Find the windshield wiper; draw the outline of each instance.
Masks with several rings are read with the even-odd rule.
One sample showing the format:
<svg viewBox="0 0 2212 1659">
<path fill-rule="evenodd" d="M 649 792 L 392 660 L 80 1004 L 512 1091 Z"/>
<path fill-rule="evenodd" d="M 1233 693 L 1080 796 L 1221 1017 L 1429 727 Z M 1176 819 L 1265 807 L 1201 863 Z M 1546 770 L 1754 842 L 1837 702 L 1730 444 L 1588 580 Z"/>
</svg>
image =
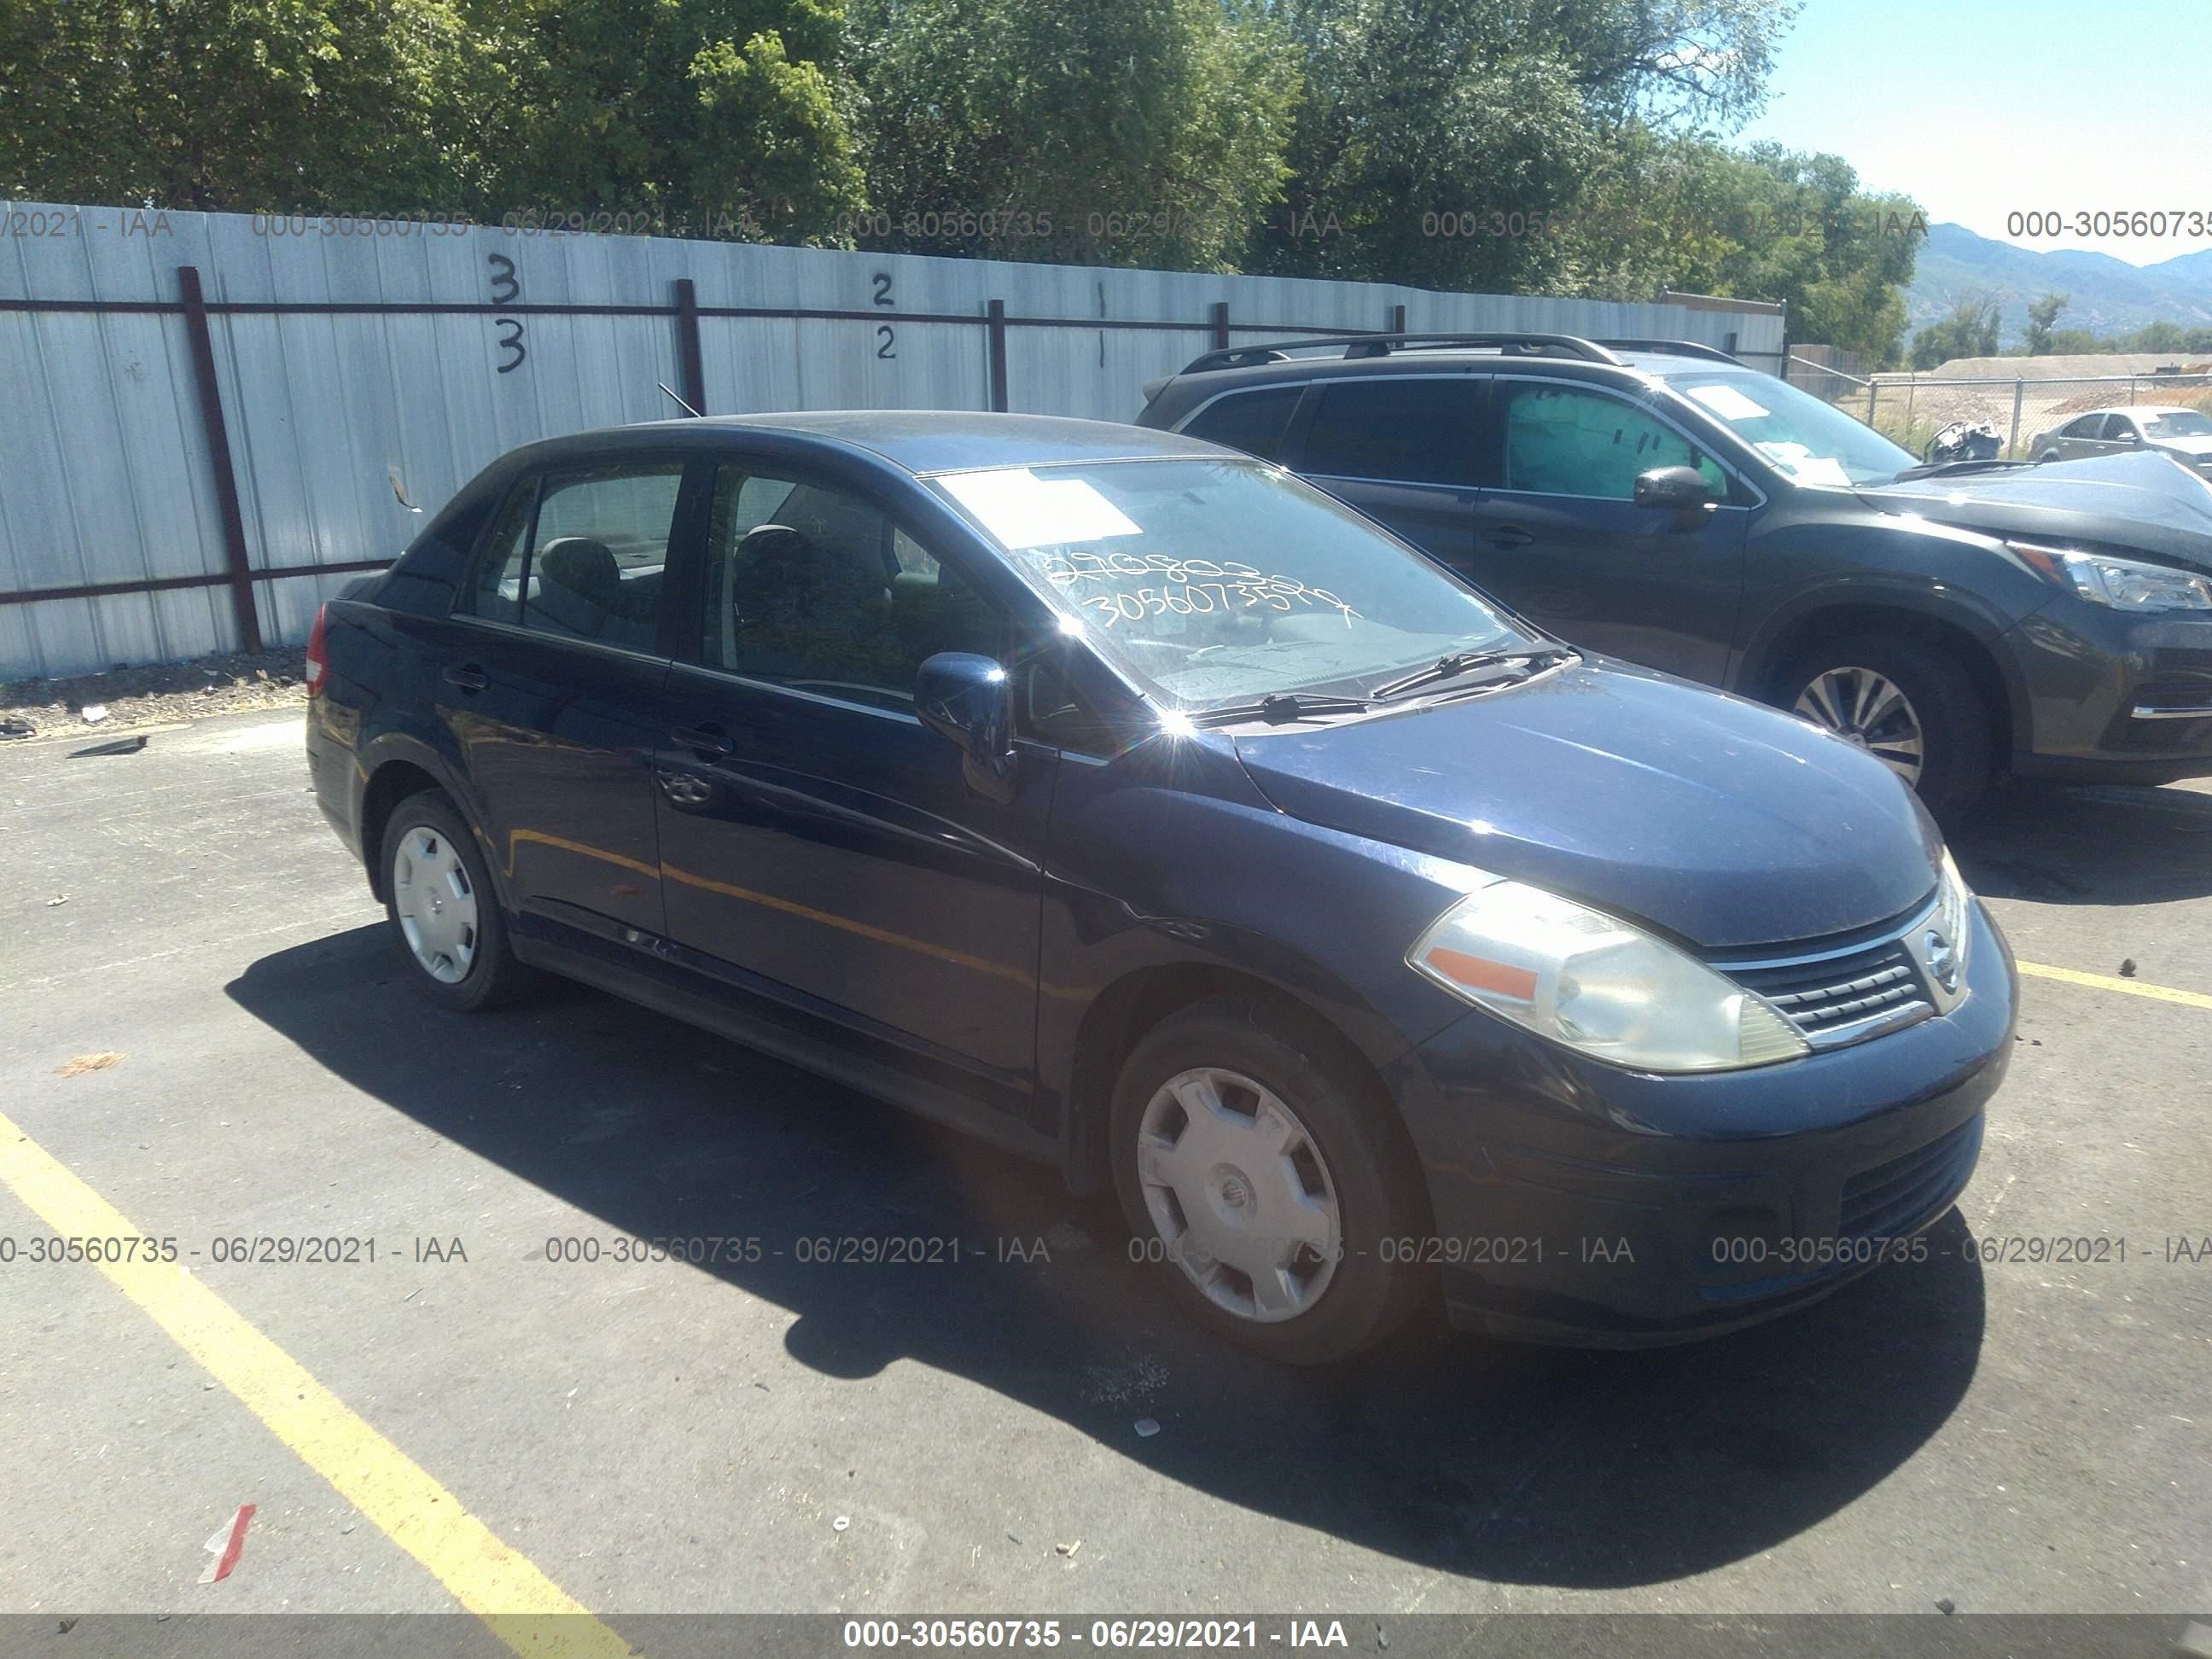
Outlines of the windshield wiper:
<svg viewBox="0 0 2212 1659">
<path fill-rule="evenodd" d="M 1529 650 L 1452 653 L 1421 669 L 1371 689 L 1369 697 L 1379 702 L 1487 667 L 1522 663 L 1530 665 L 1532 672 L 1571 656 L 1572 653 L 1557 647 Z"/>
<path fill-rule="evenodd" d="M 1900 483 L 1962 472 L 2009 469 L 2033 466 L 2039 463 L 2023 459 L 2015 460 L 1984 459 L 1924 464 L 1905 469 L 1895 474 L 1891 482 Z"/>
<path fill-rule="evenodd" d="M 1346 696 L 1274 692 L 1253 702 L 1210 708 L 1188 716 L 1195 726 L 1217 726 L 1259 720 L 1273 726 L 1322 715 L 1364 712 L 1370 706 L 1366 700 Z"/>
</svg>

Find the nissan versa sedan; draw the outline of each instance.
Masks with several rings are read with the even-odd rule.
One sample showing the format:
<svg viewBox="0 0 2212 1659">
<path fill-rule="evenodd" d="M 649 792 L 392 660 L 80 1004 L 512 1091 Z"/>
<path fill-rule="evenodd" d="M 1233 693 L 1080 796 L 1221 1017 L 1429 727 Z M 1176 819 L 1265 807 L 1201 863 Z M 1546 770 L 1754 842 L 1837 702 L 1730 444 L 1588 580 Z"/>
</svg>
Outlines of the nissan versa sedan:
<svg viewBox="0 0 2212 1659">
<path fill-rule="evenodd" d="M 1607 1346 L 1682 1340 L 1796 1308 L 1881 1261 L 1926 1257 L 1925 1231 L 1967 1183 L 2008 1051 L 2016 987 L 2009 951 L 1909 789 L 1865 750 L 1788 715 L 1566 645 L 1504 611 L 1369 519 L 1273 465 L 1191 438 L 1079 420 L 914 411 L 697 420 L 581 434 L 518 450 L 465 488 L 390 571 L 325 608 L 310 642 L 307 756 L 322 809 L 363 863 L 415 983 L 448 1010 L 488 1009 L 550 970 L 617 993 L 1057 1167 L 1077 1191 L 1116 1193 L 1139 1259 L 1198 1321 L 1282 1360 L 1322 1363 L 1360 1352 L 1438 1295 L 1457 1322 L 1508 1335 Z"/>
</svg>

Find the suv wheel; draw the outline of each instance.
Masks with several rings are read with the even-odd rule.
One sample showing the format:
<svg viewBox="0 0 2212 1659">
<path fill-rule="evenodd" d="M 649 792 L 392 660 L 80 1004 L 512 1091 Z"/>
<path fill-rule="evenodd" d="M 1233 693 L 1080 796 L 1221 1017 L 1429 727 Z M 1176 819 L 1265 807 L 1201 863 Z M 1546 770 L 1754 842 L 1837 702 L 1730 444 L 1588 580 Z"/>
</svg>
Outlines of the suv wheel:
<svg viewBox="0 0 2212 1659">
<path fill-rule="evenodd" d="M 1784 678 L 1778 703 L 1865 749 L 1917 791 L 1932 814 L 1941 819 L 1954 817 L 1977 802 L 1990 783 L 1995 758 L 1986 710 L 1972 679 L 1957 663 L 1920 643 L 1869 635 L 1839 639 L 1819 647 L 1799 660 Z"/>
<path fill-rule="evenodd" d="M 425 792 L 409 797 L 397 806 L 383 831 L 381 852 L 387 915 L 411 982 L 432 1000 L 455 1012 L 473 1012 L 511 1000 L 529 988 L 534 975 L 513 955 L 502 914 L 471 832 L 456 807 L 441 793 Z"/>
<path fill-rule="evenodd" d="M 1389 1103 L 1368 1078 L 1270 1003 L 1243 996 L 1207 1000 L 1169 1018 L 1139 1042 L 1125 1064 L 1114 1096 L 1111 1126 L 1115 1182 L 1128 1224 L 1173 1297 L 1216 1333 L 1278 1359 L 1310 1365 L 1344 1358 L 1382 1340 L 1420 1304 L 1427 1277 L 1389 1250 L 1385 1242 L 1419 1236 L 1429 1224 L 1420 1175 Z"/>
</svg>

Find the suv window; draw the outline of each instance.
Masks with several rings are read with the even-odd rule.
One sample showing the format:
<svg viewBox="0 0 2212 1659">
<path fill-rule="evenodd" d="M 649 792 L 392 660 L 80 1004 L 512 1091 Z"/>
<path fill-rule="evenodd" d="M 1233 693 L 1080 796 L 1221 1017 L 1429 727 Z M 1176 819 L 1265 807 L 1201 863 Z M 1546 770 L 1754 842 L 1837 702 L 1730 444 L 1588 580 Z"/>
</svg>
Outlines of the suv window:
<svg viewBox="0 0 2212 1659">
<path fill-rule="evenodd" d="M 473 614 L 559 636 L 587 639 L 647 653 L 655 648 L 659 599 L 684 469 L 679 462 L 652 462 L 551 474 L 518 488 L 495 526 L 470 596 Z"/>
<path fill-rule="evenodd" d="M 1716 496 L 1725 495 L 1728 479 L 1716 463 L 1674 428 L 1620 398 L 1601 392 L 1562 385 L 1501 381 L 1503 438 L 1502 488 L 1511 490 L 1631 501 L 1636 477 L 1656 467 L 1692 466 L 1705 475 Z"/>
<path fill-rule="evenodd" d="M 705 607 L 698 656 L 707 665 L 882 706 L 908 708 L 921 662 L 940 651 L 960 651 L 999 657 L 1002 641 L 998 611 L 953 567 L 942 562 L 868 500 L 842 489 L 730 464 L 716 475 L 709 520 Z"/>
<path fill-rule="evenodd" d="M 1187 435 L 1231 447 L 1268 459 L 1279 459 L 1288 421 L 1304 387 L 1301 384 L 1224 395 L 1209 404 L 1182 428 Z"/>
<path fill-rule="evenodd" d="M 1441 484 L 1469 484 L 1475 482 L 1476 436 L 1483 383 L 1472 377 L 1403 376 L 1326 383 L 1308 434 L 1301 471 L 1319 476 Z"/>
</svg>

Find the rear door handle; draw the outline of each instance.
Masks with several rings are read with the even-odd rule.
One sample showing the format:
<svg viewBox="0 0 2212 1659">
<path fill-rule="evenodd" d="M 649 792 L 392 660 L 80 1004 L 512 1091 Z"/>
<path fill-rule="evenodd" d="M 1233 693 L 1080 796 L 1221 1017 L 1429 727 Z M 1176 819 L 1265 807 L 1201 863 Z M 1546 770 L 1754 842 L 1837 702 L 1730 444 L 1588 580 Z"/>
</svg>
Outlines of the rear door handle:
<svg viewBox="0 0 2212 1659">
<path fill-rule="evenodd" d="M 488 678 L 477 664 L 467 663 L 446 670 L 444 678 L 447 683 L 466 692 L 472 693 L 484 690 L 489 684 Z"/>
<path fill-rule="evenodd" d="M 714 724 L 708 723 L 696 726 L 674 727 L 670 734 L 673 743 L 700 754 L 720 757 L 733 754 L 736 744 L 725 729 Z"/>
<path fill-rule="evenodd" d="M 1503 550 L 1515 549 L 1527 545 L 1537 539 L 1533 533 L 1518 526 L 1503 525 L 1482 532 L 1482 538 L 1492 546 Z"/>
</svg>

